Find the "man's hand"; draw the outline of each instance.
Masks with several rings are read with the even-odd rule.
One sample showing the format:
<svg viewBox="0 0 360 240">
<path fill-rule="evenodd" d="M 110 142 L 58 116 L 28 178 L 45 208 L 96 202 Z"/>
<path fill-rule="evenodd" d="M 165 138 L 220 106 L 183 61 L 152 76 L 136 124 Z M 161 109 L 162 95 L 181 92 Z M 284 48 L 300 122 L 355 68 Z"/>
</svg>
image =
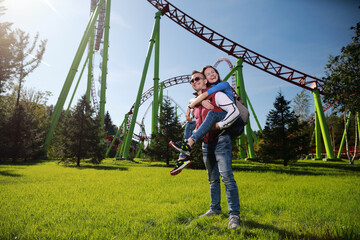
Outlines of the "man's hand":
<svg viewBox="0 0 360 240">
<path fill-rule="evenodd" d="M 204 108 L 212 110 L 210 109 L 214 109 L 214 107 L 210 102 L 210 100 L 205 100 L 201 102 L 201 104 Z"/>
</svg>

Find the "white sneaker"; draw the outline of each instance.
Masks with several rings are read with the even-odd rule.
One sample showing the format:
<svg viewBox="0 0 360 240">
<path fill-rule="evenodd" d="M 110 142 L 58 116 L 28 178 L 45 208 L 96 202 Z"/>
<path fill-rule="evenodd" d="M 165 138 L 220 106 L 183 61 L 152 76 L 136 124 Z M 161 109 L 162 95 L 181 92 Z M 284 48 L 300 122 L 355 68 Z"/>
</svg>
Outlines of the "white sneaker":
<svg viewBox="0 0 360 240">
<path fill-rule="evenodd" d="M 240 220 L 239 216 L 235 215 L 231 215 L 229 218 L 229 222 L 228 227 L 230 229 L 235 229 L 239 227 L 240 225 Z"/>
<path fill-rule="evenodd" d="M 211 210 L 209 210 L 204 214 L 199 216 L 199 218 L 206 217 L 211 217 L 212 216 L 221 214 L 221 212 L 215 211 L 214 211 L 210 209 Z"/>
</svg>

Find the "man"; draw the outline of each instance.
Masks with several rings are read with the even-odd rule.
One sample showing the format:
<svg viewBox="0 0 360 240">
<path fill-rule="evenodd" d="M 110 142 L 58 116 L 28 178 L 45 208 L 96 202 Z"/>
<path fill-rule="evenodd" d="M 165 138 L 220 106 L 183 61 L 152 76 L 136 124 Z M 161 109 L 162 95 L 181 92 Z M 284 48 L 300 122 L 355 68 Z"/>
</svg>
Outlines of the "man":
<svg viewBox="0 0 360 240">
<path fill-rule="evenodd" d="M 216 215 L 221 213 L 221 209 L 220 198 L 221 194 L 220 187 L 220 175 L 226 189 L 226 195 L 229 208 L 229 228 L 236 229 L 240 224 L 240 220 L 239 216 L 240 212 L 240 206 L 239 201 L 238 188 L 232 172 L 232 148 L 230 135 L 226 132 L 221 132 L 218 130 L 213 130 L 206 134 L 202 147 L 203 156 L 203 160 L 207 170 L 210 189 L 211 202 L 210 209 L 199 217 L 207 217 Z M 211 111 L 229 111 L 235 109 L 236 107 L 234 103 L 227 95 L 222 92 L 216 92 L 207 97 L 215 107 Z M 193 70 L 191 81 L 192 88 L 200 95 L 202 91 L 207 89 L 207 81 L 202 73 Z M 193 112 L 196 119 L 196 125 L 197 129 L 201 125 L 207 114 L 210 110 L 205 108 L 201 106 L 194 107 Z M 232 119 L 226 119 L 222 121 L 233 121 Z M 215 128 L 219 128 L 218 123 Z"/>
</svg>

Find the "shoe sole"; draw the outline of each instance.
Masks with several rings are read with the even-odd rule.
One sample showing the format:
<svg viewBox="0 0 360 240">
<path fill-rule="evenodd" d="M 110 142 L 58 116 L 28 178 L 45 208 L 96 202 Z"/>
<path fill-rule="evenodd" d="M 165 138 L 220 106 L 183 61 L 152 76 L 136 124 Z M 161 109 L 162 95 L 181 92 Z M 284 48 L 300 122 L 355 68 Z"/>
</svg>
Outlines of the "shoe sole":
<svg viewBox="0 0 360 240">
<path fill-rule="evenodd" d="M 172 148 L 188 156 L 190 156 L 190 152 L 189 151 L 185 151 L 180 148 L 176 147 L 173 143 L 174 142 L 170 141 L 169 144 Z"/>
<path fill-rule="evenodd" d="M 179 167 L 179 168 L 175 170 L 170 172 L 171 175 L 175 175 L 179 174 L 182 170 L 183 168 L 188 167 L 191 163 L 191 161 L 188 161 L 186 162 Z"/>
</svg>

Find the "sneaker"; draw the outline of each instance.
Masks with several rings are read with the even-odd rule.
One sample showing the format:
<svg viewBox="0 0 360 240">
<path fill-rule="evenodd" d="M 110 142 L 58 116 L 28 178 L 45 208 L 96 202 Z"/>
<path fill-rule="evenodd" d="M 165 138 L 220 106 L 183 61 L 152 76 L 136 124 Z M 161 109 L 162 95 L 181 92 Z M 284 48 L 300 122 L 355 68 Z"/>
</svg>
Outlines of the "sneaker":
<svg viewBox="0 0 360 240">
<path fill-rule="evenodd" d="M 185 158 L 178 159 L 176 163 L 175 168 L 171 171 L 170 172 L 171 175 L 175 175 L 179 174 L 182 170 L 184 168 L 190 165 L 191 163 L 191 161 L 187 158 L 189 157 L 185 157 Z"/>
<path fill-rule="evenodd" d="M 239 216 L 235 215 L 231 215 L 229 218 L 229 222 L 228 227 L 230 229 L 235 229 L 239 227 L 240 225 L 240 220 Z"/>
<path fill-rule="evenodd" d="M 183 140 L 185 141 L 174 142 L 170 141 L 169 144 L 171 147 L 180 152 L 188 156 L 190 156 L 191 147 L 187 144 L 187 140 Z"/>
<path fill-rule="evenodd" d="M 199 218 L 208 217 L 209 217 L 221 214 L 221 212 L 219 211 L 214 211 L 210 209 L 211 210 L 209 210 L 204 214 L 199 216 Z"/>
</svg>

